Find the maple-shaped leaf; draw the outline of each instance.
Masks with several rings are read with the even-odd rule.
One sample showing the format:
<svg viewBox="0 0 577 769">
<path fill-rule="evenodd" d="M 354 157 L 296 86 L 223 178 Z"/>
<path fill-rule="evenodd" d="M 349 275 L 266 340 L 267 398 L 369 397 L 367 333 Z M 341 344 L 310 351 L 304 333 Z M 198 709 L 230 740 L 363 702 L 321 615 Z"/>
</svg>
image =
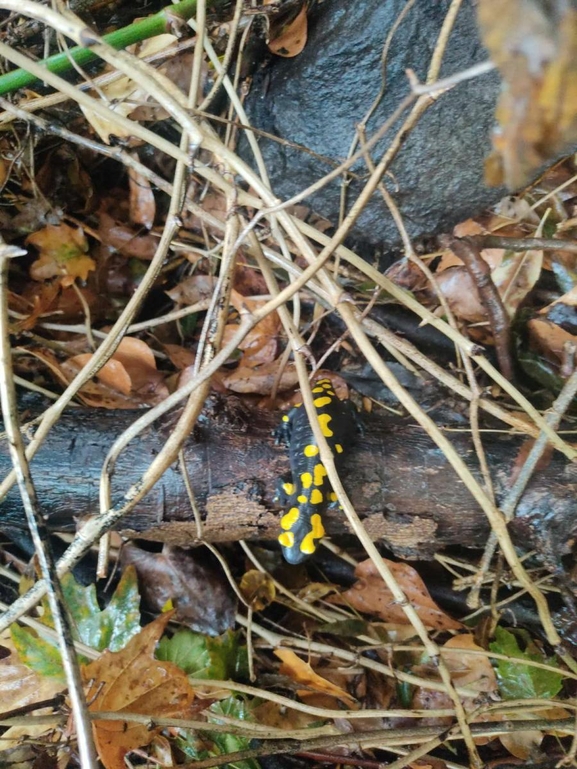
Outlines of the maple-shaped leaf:
<svg viewBox="0 0 577 769">
<path fill-rule="evenodd" d="M 64 223 L 57 225 L 48 225 L 27 237 L 26 242 L 39 250 L 39 258 L 30 266 L 30 275 L 33 280 L 42 281 L 60 276 L 63 287 L 69 286 L 78 278 L 83 281 L 87 280 L 88 273 L 96 268 L 94 260 L 86 255 L 88 248 L 88 243 L 82 229 L 71 227 Z"/>
<path fill-rule="evenodd" d="M 120 650 L 140 629 L 140 601 L 136 573 L 133 567 L 127 567 L 109 603 L 102 611 L 97 600 L 95 585 L 83 586 L 77 583 L 72 574 L 64 575 L 61 582 L 66 604 L 71 616 L 74 640 L 80 641 L 94 649 L 101 651 L 108 649 L 115 651 Z M 43 676 L 65 681 L 58 644 L 53 637 L 43 636 L 41 632 L 13 624 L 10 629 L 12 640 L 22 663 Z M 52 615 L 46 598 L 43 602 L 43 624 L 53 628 Z"/>
<path fill-rule="evenodd" d="M 156 646 L 173 612 L 162 615 L 131 639 L 125 648 L 118 652 L 105 652 L 95 661 L 82 667 L 82 675 L 90 711 L 105 711 L 135 713 L 152 717 L 187 717 L 194 695 L 185 672 L 172 663 L 156 660 L 154 654 Z M 149 725 L 120 720 L 97 720 L 93 722 L 94 739 L 100 759 L 107 769 L 125 769 L 124 757 L 129 751 L 148 745 L 160 730 L 149 729 Z"/>
</svg>

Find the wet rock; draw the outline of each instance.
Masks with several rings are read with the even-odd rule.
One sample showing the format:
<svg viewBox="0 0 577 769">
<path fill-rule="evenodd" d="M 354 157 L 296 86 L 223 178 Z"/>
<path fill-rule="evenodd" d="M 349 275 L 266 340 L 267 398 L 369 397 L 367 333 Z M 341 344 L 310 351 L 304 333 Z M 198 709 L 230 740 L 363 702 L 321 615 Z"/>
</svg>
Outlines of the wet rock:
<svg viewBox="0 0 577 769">
<path fill-rule="evenodd" d="M 310 17 L 309 41 L 302 54 L 292 59 L 276 58 L 256 78 L 247 104 L 252 123 L 257 127 L 337 161 L 347 158 L 356 129 L 379 93 L 383 82 L 382 50 L 388 34 L 406 4 L 405 0 L 325 0 Z M 442 231 L 501 199 L 506 190 L 486 187 L 483 181 L 483 162 L 489 151 L 494 109 L 500 86 L 498 73 L 492 72 L 456 86 L 438 98 L 407 137 L 384 182 L 400 208 L 410 235 L 415 238 Z M 432 55 L 450 0 L 417 0 L 396 31 L 386 61 L 386 90 L 366 127 L 369 137 L 387 120 L 410 91 L 406 70 L 411 68 L 422 83 L 425 79 Z M 286 200 L 331 170 L 331 166 L 304 152 L 261 138 L 260 142 L 275 194 Z M 440 76 L 447 77 L 489 58 L 478 36 L 473 0 L 464 0 L 444 55 Z M 400 242 L 396 226 L 378 191 L 354 227 L 351 240 L 357 246 L 387 251 Z M 338 179 L 306 201 L 317 211 L 336 223 L 338 217 L 341 189 Z M 379 160 L 399 126 L 399 120 L 373 151 L 373 158 Z M 347 199 L 349 206 L 363 186 L 354 181 L 348 189 Z M 359 161 L 353 170 L 366 175 L 365 164 Z M 242 153 L 248 158 L 250 154 L 245 146 Z"/>
</svg>

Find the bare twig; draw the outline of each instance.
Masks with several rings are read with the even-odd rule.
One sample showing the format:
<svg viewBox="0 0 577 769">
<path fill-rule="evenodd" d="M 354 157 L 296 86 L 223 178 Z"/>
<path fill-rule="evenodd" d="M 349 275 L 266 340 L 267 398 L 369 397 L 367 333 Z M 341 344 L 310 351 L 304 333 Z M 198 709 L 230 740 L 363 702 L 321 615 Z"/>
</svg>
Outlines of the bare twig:
<svg viewBox="0 0 577 769">
<path fill-rule="evenodd" d="M 0 243 L 0 395 L 4 425 L 13 466 L 17 479 L 23 506 L 35 551 L 47 589 L 48 599 L 56 631 L 75 721 L 82 769 L 96 769 L 97 759 L 79 665 L 73 643 L 72 624 L 66 605 L 61 585 L 56 572 L 53 554 L 45 521 L 40 511 L 19 425 L 16 394 L 13 378 L 12 355 L 8 317 L 8 266 L 11 257 L 26 254 L 23 250 Z"/>
</svg>

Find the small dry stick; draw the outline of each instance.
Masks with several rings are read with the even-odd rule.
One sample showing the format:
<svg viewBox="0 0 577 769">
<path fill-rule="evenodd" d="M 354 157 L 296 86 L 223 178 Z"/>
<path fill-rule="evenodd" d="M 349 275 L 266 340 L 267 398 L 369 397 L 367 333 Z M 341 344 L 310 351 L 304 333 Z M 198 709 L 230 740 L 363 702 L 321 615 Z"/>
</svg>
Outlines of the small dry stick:
<svg viewBox="0 0 577 769">
<path fill-rule="evenodd" d="M 523 465 L 513 486 L 510 490 L 501 508 L 506 520 L 510 521 L 513 517 L 517 505 L 537 465 L 549 443 L 547 436 L 542 431 L 536 440 Z M 549 426 L 554 429 L 558 429 L 562 417 L 573 402 L 577 392 L 577 370 L 567 381 L 563 389 L 545 417 Z M 474 581 L 473 590 L 478 593 L 482 581 L 488 569 L 494 554 L 497 543 L 497 538 L 494 532 L 491 532 Z"/>
<path fill-rule="evenodd" d="M 97 765 L 96 753 L 80 669 L 74 646 L 72 631 L 72 622 L 66 606 L 61 584 L 56 573 L 54 557 L 44 519 L 40 511 L 36 492 L 25 453 L 24 443 L 19 423 L 15 385 L 13 378 L 12 355 L 8 319 L 8 266 L 10 258 L 21 256 L 27 252 L 19 248 L 6 245 L 0 238 L 0 395 L 2 412 L 9 449 L 19 488 L 23 507 L 42 575 L 46 583 L 49 604 L 58 638 L 58 643 L 69 692 L 76 729 L 81 765 L 89 769 Z"/>
<path fill-rule="evenodd" d="M 473 235 L 466 238 L 471 242 L 479 249 L 498 248 L 519 252 L 528 250 L 565 251 L 577 253 L 577 241 L 551 238 L 511 238 L 503 236 L 489 235 Z"/>
</svg>

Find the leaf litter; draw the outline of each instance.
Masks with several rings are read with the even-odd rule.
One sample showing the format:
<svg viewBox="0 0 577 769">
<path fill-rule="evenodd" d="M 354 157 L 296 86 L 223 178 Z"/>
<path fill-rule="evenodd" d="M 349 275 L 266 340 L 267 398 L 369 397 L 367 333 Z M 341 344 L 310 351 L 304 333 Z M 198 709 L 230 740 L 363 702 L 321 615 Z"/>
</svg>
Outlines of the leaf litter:
<svg viewBox="0 0 577 769">
<path fill-rule="evenodd" d="M 155 553 L 126 546 L 121 579 L 104 609 L 94 584 L 84 587 L 67 574 L 62 584 L 74 629 L 89 710 L 116 714 L 92 722 L 99 757 L 106 769 L 124 769 L 127 759 L 161 756 L 168 766 L 236 754 L 234 766 L 258 769 L 255 742 L 267 726 L 279 740 L 301 735 L 291 752 L 308 754 L 304 729 L 312 740 L 330 732 L 334 739 L 321 757 L 334 763 L 394 760 L 399 728 L 428 727 L 430 739 L 456 725 L 455 703 L 438 669 L 445 664 L 469 723 L 481 728 L 486 722 L 539 720 L 539 727 L 474 738 L 486 761 L 535 760 L 553 750 L 560 761 L 568 749 L 567 732 L 546 724 L 571 719 L 575 675 L 535 632 L 507 630 L 495 606 L 487 643 L 462 604 L 455 612 L 438 604 L 418 569 L 403 562 L 385 561 L 440 653 L 429 656 L 372 560 L 358 560 L 345 578 L 307 569 L 288 575 L 271 550 L 256 551 L 267 568 L 259 571 L 226 545 L 214 567 L 207 568 L 206 551 L 169 545 Z M 35 190 L 23 160 L 7 168 L 12 139 L 4 135 L 0 179 L 12 196 L 5 236 L 30 251 L 14 275 L 10 303 L 12 332 L 18 335 L 17 372 L 59 392 L 93 361 L 96 349 L 137 289 L 159 245 L 167 207 L 157 182 L 169 176 L 166 157 L 119 127 L 113 112 L 159 125 L 169 114 L 127 76 L 97 87 L 111 108 L 109 121 L 89 110 L 72 116 L 75 129 L 85 137 L 93 133 L 107 144 L 125 141 L 132 163 L 123 175 L 103 173 L 88 145 L 78 152 L 39 145 Z M 575 236 L 575 165 L 568 158 L 516 199 L 454 229 L 455 238 L 478 238 L 479 252 L 514 330 L 515 362 L 550 401 L 574 372 L 576 275 L 575 252 L 562 247 Z M 137 329 L 122 338 L 113 355 L 77 394 L 77 401 L 90 408 L 129 409 L 159 405 L 194 373 L 204 314 L 219 283 L 216 255 L 233 210 L 223 193 L 199 174 L 189 180 L 181 230 L 154 282 L 152 307 L 143 306 Z M 568 24 L 558 39 L 560 55 L 535 67 L 531 52 L 522 68 L 510 41 L 519 17 L 508 8 L 501 30 L 495 26 L 491 0 L 480 4 L 486 44 L 508 83 L 498 111 L 503 133 L 495 139 L 500 178 L 524 179 L 542 160 L 574 137 L 574 100 L 560 100 L 563 84 L 571 84 L 575 24 Z M 252 328 L 212 380 L 215 392 L 240 395 L 267 408 L 293 399 L 299 372 L 286 354 L 286 327 L 276 309 Z M 46 601 L 31 628 L 16 623 L 2 642 L 0 677 L 5 715 L 47 699 L 57 724 L 64 677 Z M 433 287 L 416 263 L 402 259 L 387 272 L 392 283 L 408 290 L 439 318 L 448 307 L 465 338 L 490 348 L 496 341 L 490 322 L 491 310 L 470 271 L 448 246 L 424 256 L 436 279 Z M 236 334 L 244 318 L 257 312 L 270 300 L 269 285 L 248 242 L 241 246 L 224 328 L 224 344 Z M 327 302 L 311 288 L 300 295 L 304 311 L 299 329 L 313 355 L 320 357 L 332 343 L 340 356 L 332 365 L 344 368 L 359 353 L 323 318 Z M 274 55 L 297 56 L 306 43 L 307 7 L 297 5 L 295 14 L 267 18 L 267 46 Z M 468 760 L 464 749 L 456 755 L 447 742 L 424 758 L 407 760 L 407 766 L 462 766 Z M 163 67 L 183 93 L 189 89 L 191 55 L 186 53 Z M 16 742 L 25 733 L 44 740 L 47 757 L 58 735 L 32 723 L 27 728 L 12 726 L 2 737 Z M 544 234 L 561 242 L 559 248 L 495 246 L 490 237 L 528 240 Z M 342 270 L 342 278 L 359 306 L 371 301 L 364 276 Z M 166 34 L 139 46 L 138 57 L 159 56 L 177 44 L 177 37 Z M 155 325 L 146 322 L 204 302 L 204 309 Z M 289 239 L 278 252 L 302 266 L 302 255 Z M 269 229 L 261 228 L 258 243 L 270 252 L 278 246 Z M 382 731 L 367 749 L 361 735 L 377 728 L 391 731 L 391 743 Z M 521 125 L 515 118 L 528 90 L 533 95 Z M 281 285 L 289 284 L 289 273 L 275 267 Z M 141 595 L 155 619 L 140 614 Z M 233 630 L 236 610 L 247 630 Z M 212 64 L 203 63 L 200 80 L 209 78 Z M 523 21 L 532 35 L 533 12 Z M 60 756 L 60 767 L 74 760 Z"/>
</svg>

